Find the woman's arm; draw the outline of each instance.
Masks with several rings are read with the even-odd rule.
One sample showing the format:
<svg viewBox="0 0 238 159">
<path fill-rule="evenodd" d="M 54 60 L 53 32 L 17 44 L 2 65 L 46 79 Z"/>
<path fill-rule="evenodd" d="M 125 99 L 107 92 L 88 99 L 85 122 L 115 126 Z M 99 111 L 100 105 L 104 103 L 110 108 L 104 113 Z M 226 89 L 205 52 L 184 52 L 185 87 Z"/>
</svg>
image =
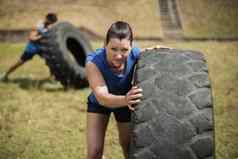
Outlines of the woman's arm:
<svg viewBox="0 0 238 159">
<path fill-rule="evenodd" d="M 100 104 L 104 106 L 113 108 L 125 106 L 129 106 L 130 109 L 133 109 L 132 105 L 135 104 L 139 103 L 142 96 L 142 91 L 141 89 L 137 87 L 133 87 L 126 95 L 114 95 L 109 92 L 101 73 L 98 69 L 96 65 L 93 63 L 90 62 L 86 64 L 86 72 L 89 83 L 89 84 L 97 99 Z"/>
</svg>

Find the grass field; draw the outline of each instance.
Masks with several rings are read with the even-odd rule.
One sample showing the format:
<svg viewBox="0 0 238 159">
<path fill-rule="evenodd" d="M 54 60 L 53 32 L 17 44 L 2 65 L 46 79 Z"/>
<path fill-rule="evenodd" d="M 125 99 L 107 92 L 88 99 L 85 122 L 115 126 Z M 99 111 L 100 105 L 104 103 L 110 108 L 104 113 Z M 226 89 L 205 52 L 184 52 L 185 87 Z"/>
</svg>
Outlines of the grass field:
<svg viewBox="0 0 238 159">
<path fill-rule="evenodd" d="M 178 0 L 178 6 L 180 13 L 185 37 L 198 37 L 202 38 L 207 37 L 207 38 L 212 37 L 218 38 L 231 37 L 238 37 L 238 0 L 201 0 L 197 1 L 183 0 Z"/>
<path fill-rule="evenodd" d="M 12 74 L 8 83 L 0 82 L 0 159 L 84 159 L 86 156 L 86 101 L 87 97 L 90 92 L 89 88 L 78 90 L 72 90 L 64 91 L 62 86 L 56 82 L 52 87 L 52 83 L 49 79 L 49 72 L 47 67 L 39 57 L 35 57 L 34 59 Z M 135 36 L 162 36 L 158 2 L 157 0 L 134 0 L 122 1 L 100 0 L 89 1 L 85 0 L 56 0 L 37 0 L 33 1 L 29 0 L 24 0 L 23 4 L 21 0 L 0 0 L 0 29 L 28 29 L 34 25 L 38 19 L 42 19 L 46 12 L 53 11 L 58 13 L 60 20 L 66 20 L 77 26 L 84 26 L 97 33 L 104 36 L 109 25 L 116 20 L 125 20 L 129 22 L 135 31 Z M 189 49 L 201 51 L 205 55 L 209 69 L 209 73 L 212 85 L 214 103 L 216 151 L 216 159 L 238 159 L 238 60 L 238 42 L 184 42 L 166 41 L 160 44 L 176 48 Z M 183 24 L 184 34 L 187 37 L 238 37 L 238 9 L 237 11 L 238 4 L 236 0 L 203 0 L 197 1 L 181 0 L 177 0 Z M 10 65 L 16 61 L 23 49 L 25 44 L 21 43 L 0 43 L 0 73 L 6 70 Z M 123 157 L 118 141 L 117 131 L 114 118 L 111 119 L 107 134 L 105 152 L 106 159 L 122 159 Z M 148 47 L 159 43 L 150 41 L 136 42 L 139 47 Z M 92 42 L 94 48 L 102 46 L 103 42 Z"/>
<path fill-rule="evenodd" d="M 76 158 L 81 159 L 86 158 L 86 134 L 85 130 L 86 126 L 86 100 L 90 90 L 86 89 L 78 91 L 74 90 L 64 91 L 62 86 L 57 84 L 52 88 L 48 79 L 49 74 L 48 69 L 40 58 L 36 58 L 15 72 L 8 83 L 0 83 L 0 159 L 16 159 L 20 158 L 27 159 L 44 159 L 46 158 L 53 159 L 57 158 L 62 159 L 74 159 Z M 0 57 L 0 73 L 4 70 L 12 63 L 16 60 L 23 48 L 24 44 L 0 44 L 0 48 L 1 52 Z M 122 154 L 120 153 L 120 149 L 117 145 L 118 138 L 116 128 L 112 122 L 109 128 L 106 146 L 107 148 L 105 152 L 109 159 L 118 158 L 122 158 Z M 112 156 L 109 154 L 115 154 Z"/>
<path fill-rule="evenodd" d="M 107 29 L 111 23 L 117 20 L 124 20 L 129 22 L 136 31 L 136 36 L 144 36 L 163 37 L 160 18 L 159 4 L 157 0 L 132 0 L 124 1 L 96 0 L 92 1 L 82 0 L 57 0 L 57 2 L 54 0 L 37 0 L 33 1 L 29 0 L 25 0 L 23 4 L 21 0 L 10 0 L 12 1 L 0 0 L 0 29 L 30 29 L 38 20 L 42 19 L 47 12 L 52 11 L 58 13 L 59 19 L 68 21 L 77 26 L 84 26 L 98 34 L 104 36 Z M 198 1 L 182 0 L 178 0 L 177 2 L 184 33 L 186 37 L 198 38 L 211 37 L 219 38 L 228 37 L 238 37 L 238 4 L 237 0 L 202 0 Z"/>
<path fill-rule="evenodd" d="M 0 159 L 47 159 L 76 159 L 81 159 L 85 158 L 86 152 L 86 98 L 90 91 L 89 89 L 63 91 L 62 86 L 56 85 L 58 87 L 50 87 L 48 78 L 49 74 L 48 69 L 40 58 L 35 58 L 18 70 L 11 77 L 9 83 L 0 83 Z M 163 45 L 166 45 L 177 48 L 185 48 L 202 51 L 206 58 L 209 68 L 213 91 L 216 137 L 216 151 L 217 159 L 237 159 L 238 155 L 238 115 L 237 117 L 238 109 L 238 64 L 237 60 L 238 56 L 238 42 L 229 43 L 211 42 L 191 42 L 189 43 L 167 42 Z M 17 59 L 25 44 L 14 44 L 0 43 L 0 72 L 3 72 L 12 63 Z M 122 159 L 122 153 L 118 143 L 118 139 L 115 125 L 115 121 L 112 117 L 107 133 L 105 155 L 107 159 Z M 145 47 L 157 44 L 154 42 L 138 42 L 137 46 Z M 103 43 L 93 43 L 94 48 L 101 46 Z"/>
<path fill-rule="evenodd" d="M 85 0 L 33 0 L 35 1 L 28 0 L 24 0 L 23 4 L 21 0 L 15 0 L 7 1 L 1 0 L 0 3 L 0 29 L 30 29 L 34 24 L 35 26 L 36 20 L 42 19 L 47 12 L 52 11 L 57 13 L 60 20 L 65 20 L 70 22 L 76 26 L 84 26 L 102 36 L 104 36 L 107 28 L 116 20 L 123 20 L 129 22 L 132 26 L 133 29 L 137 30 L 138 36 L 155 36 L 153 35 L 161 36 L 160 18 L 159 13 L 159 9 L 157 1 L 153 0 L 130 0 L 126 1 L 96 0 L 91 1 Z"/>
</svg>

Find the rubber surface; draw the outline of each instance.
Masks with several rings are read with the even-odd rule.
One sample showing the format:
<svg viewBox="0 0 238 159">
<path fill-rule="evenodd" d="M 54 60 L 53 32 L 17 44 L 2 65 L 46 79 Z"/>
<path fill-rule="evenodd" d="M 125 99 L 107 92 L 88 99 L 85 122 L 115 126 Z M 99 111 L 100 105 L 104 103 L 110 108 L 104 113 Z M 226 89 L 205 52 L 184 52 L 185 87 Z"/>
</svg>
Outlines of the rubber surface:
<svg viewBox="0 0 238 159">
<path fill-rule="evenodd" d="M 156 49 L 143 52 L 138 62 L 136 72 L 136 82 L 143 90 L 143 98 L 142 103 L 137 106 L 136 109 L 132 115 L 132 136 L 129 157 L 131 159 L 210 159 L 214 158 L 214 133 L 213 106 L 211 90 L 211 84 L 208 77 L 208 69 L 203 54 L 194 51 L 186 50 L 182 50 L 163 48 L 165 49 Z"/>
</svg>

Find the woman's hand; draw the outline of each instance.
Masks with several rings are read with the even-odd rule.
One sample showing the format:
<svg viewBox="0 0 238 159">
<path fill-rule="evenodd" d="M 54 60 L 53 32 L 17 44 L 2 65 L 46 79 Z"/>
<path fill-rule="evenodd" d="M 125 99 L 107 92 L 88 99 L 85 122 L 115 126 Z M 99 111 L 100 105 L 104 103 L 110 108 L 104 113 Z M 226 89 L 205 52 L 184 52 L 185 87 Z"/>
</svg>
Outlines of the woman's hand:
<svg viewBox="0 0 238 159">
<path fill-rule="evenodd" d="M 135 110 L 134 106 L 136 105 L 134 104 L 137 104 L 141 102 L 141 97 L 143 96 L 142 93 L 142 89 L 137 86 L 133 86 L 129 92 L 127 93 L 125 97 L 127 105 L 128 106 L 130 110 L 134 111 Z"/>
</svg>

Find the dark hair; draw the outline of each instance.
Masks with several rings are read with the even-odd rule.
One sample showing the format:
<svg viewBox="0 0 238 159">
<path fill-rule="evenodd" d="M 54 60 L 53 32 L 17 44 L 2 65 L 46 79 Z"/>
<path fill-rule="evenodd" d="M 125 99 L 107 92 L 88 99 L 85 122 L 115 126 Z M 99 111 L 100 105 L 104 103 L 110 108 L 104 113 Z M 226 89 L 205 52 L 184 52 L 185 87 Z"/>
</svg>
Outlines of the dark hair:
<svg viewBox="0 0 238 159">
<path fill-rule="evenodd" d="M 54 13 L 48 13 L 46 16 L 46 20 L 50 23 L 55 23 L 58 19 L 56 14 Z"/>
<path fill-rule="evenodd" d="M 106 45 L 108 44 L 111 38 L 117 38 L 121 40 L 127 38 L 130 42 L 131 46 L 132 44 L 133 38 L 133 34 L 132 30 L 130 26 L 127 22 L 120 21 L 116 21 L 118 22 L 113 23 L 110 27 L 106 35 L 106 39 L 105 44 Z"/>
</svg>

